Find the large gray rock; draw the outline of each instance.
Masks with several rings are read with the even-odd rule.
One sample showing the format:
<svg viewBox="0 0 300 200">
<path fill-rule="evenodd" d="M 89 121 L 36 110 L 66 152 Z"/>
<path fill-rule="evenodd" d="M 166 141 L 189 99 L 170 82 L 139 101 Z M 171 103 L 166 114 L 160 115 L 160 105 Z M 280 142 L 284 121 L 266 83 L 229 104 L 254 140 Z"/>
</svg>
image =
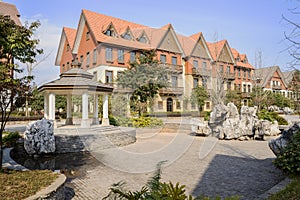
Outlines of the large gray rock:
<svg viewBox="0 0 300 200">
<path fill-rule="evenodd" d="M 277 157 L 284 149 L 292 139 L 294 135 L 298 133 L 300 130 L 300 122 L 296 122 L 298 123 L 294 123 L 294 125 L 287 129 L 283 131 L 282 132 L 281 136 L 279 138 L 271 140 L 269 143 L 269 146 L 270 148 Z"/>
<path fill-rule="evenodd" d="M 54 131 L 53 133 L 54 127 L 53 122 L 44 118 L 43 119 L 29 124 L 24 133 L 24 147 L 27 153 L 31 155 L 36 154 L 48 153 L 52 153 L 55 152 L 55 142 Z"/>
<path fill-rule="evenodd" d="M 216 105 L 213 109 L 210 116 L 209 127 L 211 130 L 211 135 L 216 137 L 219 139 L 232 139 L 247 140 L 251 138 L 263 139 L 264 135 L 276 135 L 280 133 L 278 126 L 278 122 L 273 124 L 269 121 L 265 120 L 258 120 L 257 114 L 257 107 L 252 107 L 242 106 L 241 109 L 240 116 L 236 106 L 232 103 L 228 103 L 227 106 L 220 104 Z"/>
</svg>

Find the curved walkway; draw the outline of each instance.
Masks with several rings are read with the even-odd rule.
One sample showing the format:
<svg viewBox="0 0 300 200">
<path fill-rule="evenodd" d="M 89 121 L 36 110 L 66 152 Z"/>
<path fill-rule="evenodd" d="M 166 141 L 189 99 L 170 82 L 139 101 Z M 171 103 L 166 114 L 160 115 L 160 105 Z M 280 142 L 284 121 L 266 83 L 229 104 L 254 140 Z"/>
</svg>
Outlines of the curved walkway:
<svg viewBox="0 0 300 200">
<path fill-rule="evenodd" d="M 147 181 L 151 177 L 156 165 L 159 161 L 166 161 L 162 170 L 162 181 L 170 181 L 186 185 L 186 192 L 195 196 L 202 194 L 213 196 L 218 195 L 222 197 L 236 195 L 240 196 L 244 199 L 253 199 L 257 198 L 285 178 L 280 171 L 273 166 L 272 161 L 275 157 L 268 146 L 268 141 L 220 141 L 213 138 L 207 138 L 191 136 L 185 133 L 159 133 L 152 130 L 146 131 L 144 129 L 137 132 L 137 142 L 128 146 L 90 152 L 99 161 L 98 165 L 87 170 L 84 176 L 72 180 L 67 184 L 74 189 L 75 193 L 74 199 L 100 199 L 107 195 L 112 184 L 121 181 L 126 181 L 128 189 L 135 190 L 140 189 Z"/>
</svg>

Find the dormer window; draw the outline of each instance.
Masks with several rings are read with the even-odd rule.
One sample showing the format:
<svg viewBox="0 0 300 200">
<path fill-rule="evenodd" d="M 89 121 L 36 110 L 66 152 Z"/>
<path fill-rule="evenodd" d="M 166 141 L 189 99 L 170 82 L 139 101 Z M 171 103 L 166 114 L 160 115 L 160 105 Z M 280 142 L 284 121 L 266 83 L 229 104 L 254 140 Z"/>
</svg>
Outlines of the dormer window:
<svg viewBox="0 0 300 200">
<path fill-rule="evenodd" d="M 108 29 L 104 32 L 105 35 L 113 37 L 116 37 L 116 32 L 112 25 L 110 25 Z"/>
<path fill-rule="evenodd" d="M 240 62 L 240 58 L 238 56 L 236 59 L 237 62 Z"/>
<path fill-rule="evenodd" d="M 87 42 L 90 38 L 90 32 L 88 32 L 90 31 L 86 32 L 86 40 Z"/>
<path fill-rule="evenodd" d="M 70 51 L 70 46 L 71 45 L 67 44 L 67 52 Z"/>
<path fill-rule="evenodd" d="M 128 32 L 124 34 L 123 38 L 127 40 L 132 40 L 132 38 L 130 34 L 130 32 L 129 34 Z"/>
<path fill-rule="evenodd" d="M 147 43 L 147 38 L 146 40 L 145 36 L 142 37 L 138 40 L 140 41 L 138 42 Z"/>
</svg>

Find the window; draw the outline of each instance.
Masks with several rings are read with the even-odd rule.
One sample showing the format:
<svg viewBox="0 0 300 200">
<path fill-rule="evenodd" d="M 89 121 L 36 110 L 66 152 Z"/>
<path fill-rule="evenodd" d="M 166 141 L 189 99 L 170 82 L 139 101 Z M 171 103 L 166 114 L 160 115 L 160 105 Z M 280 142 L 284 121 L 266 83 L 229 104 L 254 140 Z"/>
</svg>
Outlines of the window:
<svg viewBox="0 0 300 200">
<path fill-rule="evenodd" d="M 230 66 L 227 66 L 226 71 L 227 74 L 230 74 Z"/>
<path fill-rule="evenodd" d="M 247 87 L 246 89 L 246 84 L 243 84 L 243 92 L 248 92 L 246 91 Z"/>
<path fill-rule="evenodd" d="M 206 78 L 202 78 L 202 86 L 205 88 L 207 88 L 207 79 Z"/>
<path fill-rule="evenodd" d="M 83 61 L 83 55 L 81 55 L 80 58 L 80 62 L 82 65 Z"/>
<path fill-rule="evenodd" d="M 251 70 L 248 70 L 248 79 L 251 79 Z"/>
<path fill-rule="evenodd" d="M 198 85 L 198 80 L 199 79 L 195 78 L 193 80 L 193 86 L 195 89 Z"/>
<path fill-rule="evenodd" d="M 243 72 L 243 76 L 244 74 L 243 78 L 246 79 L 246 74 L 247 76 L 246 72 L 247 74 L 246 68 Z"/>
<path fill-rule="evenodd" d="M 237 91 L 240 92 L 241 90 L 241 84 L 238 84 Z"/>
<path fill-rule="evenodd" d="M 112 52 L 112 48 L 106 48 L 106 61 L 108 62 L 112 62 L 113 60 Z"/>
<path fill-rule="evenodd" d="M 227 83 L 227 91 L 230 91 L 231 89 L 231 82 L 229 80 Z"/>
<path fill-rule="evenodd" d="M 89 52 L 87 52 L 86 57 L 86 67 L 89 67 L 90 61 L 90 56 Z"/>
<path fill-rule="evenodd" d="M 224 69 L 223 65 L 220 65 L 220 73 L 222 74 Z"/>
<path fill-rule="evenodd" d="M 234 76 L 236 76 L 236 67 L 234 67 Z"/>
<path fill-rule="evenodd" d="M 203 70 L 207 70 L 207 63 L 206 62 L 202 62 L 202 68 Z"/>
<path fill-rule="evenodd" d="M 67 44 L 67 52 L 70 51 L 70 46 L 71 45 Z"/>
<path fill-rule="evenodd" d="M 124 39 L 128 40 L 132 40 L 131 34 L 128 32 L 126 32 L 123 36 Z"/>
<path fill-rule="evenodd" d="M 98 77 L 97 76 L 97 71 L 96 71 L 94 72 L 93 73 L 93 80 L 97 81 Z"/>
<path fill-rule="evenodd" d="M 94 49 L 93 52 L 93 64 L 96 64 L 97 62 L 97 49 Z"/>
<path fill-rule="evenodd" d="M 143 43 L 147 43 L 147 40 L 144 34 L 141 38 L 140 36 L 139 42 Z"/>
<path fill-rule="evenodd" d="M 90 32 L 88 32 L 90 31 L 86 32 L 86 40 L 87 42 L 90 38 Z"/>
<path fill-rule="evenodd" d="M 194 69 L 198 69 L 198 61 L 197 60 L 193 60 L 193 67 Z"/>
<path fill-rule="evenodd" d="M 242 69 L 238 68 L 238 78 L 242 77 L 241 76 L 241 70 Z"/>
<path fill-rule="evenodd" d="M 112 83 L 113 81 L 113 72 L 111 71 L 105 71 L 105 83 Z"/>
<path fill-rule="evenodd" d="M 178 87 L 178 77 L 176 76 L 172 76 L 172 87 L 174 88 Z"/>
<path fill-rule="evenodd" d="M 160 57 L 160 62 L 162 63 L 166 63 L 166 55 L 165 54 L 161 54 Z"/>
<path fill-rule="evenodd" d="M 206 110 L 210 110 L 210 102 L 205 102 L 205 104 Z"/>
<path fill-rule="evenodd" d="M 133 62 L 136 60 L 136 53 L 134 52 L 130 52 L 130 61 Z"/>
<path fill-rule="evenodd" d="M 172 65 L 177 65 L 177 57 L 176 56 L 172 56 Z"/>
<path fill-rule="evenodd" d="M 176 101 L 176 109 L 181 109 L 181 102 L 180 101 Z"/>
<path fill-rule="evenodd" d="M 122 49 L 118 49 L 118 62 L 120 63 L 124 63 L 124 50 Z"/>
<path fill-rule="evenodd" d="M 251 92 L 251 85 L 248 85 L 248 92 Z"/>
<path fill-rule="evenodd" d="M 158 101 L 158 108 L 159 110 L 163 110 L 163 101 Z"/>
<path fill-rule="evenodd" d="M 114 37 L 116 36 L 115 32 L 112 26 L 110 26 L 109 29 L 106 30 L 105 35 L 109 36 Z"/>
<path fill-rule="evenodd" d="M 70 69 L 70 64 L 71 63 L 67 62 L 67 69 Z"/>
<path fill-rule="evenodd" d="M 191 109 L 195 109 L 196 107 L 196 105 L 193 101 L 191 104 Z"/>
<path fill-rule="evenodd" d="M 64 73 L 65 69 L 65 64 L 63 64 L 62 66 L 62 70 Z"/>
</svg>

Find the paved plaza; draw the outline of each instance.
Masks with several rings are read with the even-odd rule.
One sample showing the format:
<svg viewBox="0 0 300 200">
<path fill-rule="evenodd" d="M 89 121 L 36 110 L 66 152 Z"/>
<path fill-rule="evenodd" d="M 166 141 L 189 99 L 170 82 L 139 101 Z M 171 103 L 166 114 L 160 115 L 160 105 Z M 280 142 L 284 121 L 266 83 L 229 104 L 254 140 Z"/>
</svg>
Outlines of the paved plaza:
<svg viewBox="0 0 300 200">
<path fill-rule="evenodd" d="M 123 147 L 119 147 L 103 150 L 95 150 L 91 151 L 93 157 L 97 159 L 97 162 L 90 166 L 86 166 L 84 174 L 70 181 L 67 186 L 73 189 L 75 194 L 71 199 L 100 199 L 107 195 L 112 184 L 121 181 L 126 181 L 128 189 L 137 190 L 141 188 L 153 174 L 157 163 L 161 161 L 166 161 L 162 170 L 162 181 L 185 184 L 187 193 L 195 196 L 202 194 L 213 196 L 227 196 L 238 195 L 245 199 L 255 199 L 281 181 L 285 178 L 279 170 L 274 167 L 272 161 L 275 157 L 268 146 L 269 137 L 264 141 L 223 141 L 212 138 L 198 137 L 185 133 L 178 132 L 166 133 L 162 133 L 158 130 L 150 130 L 140 129 L 137 133 L 137 142 L 133 144 Z"/>
</svg>

